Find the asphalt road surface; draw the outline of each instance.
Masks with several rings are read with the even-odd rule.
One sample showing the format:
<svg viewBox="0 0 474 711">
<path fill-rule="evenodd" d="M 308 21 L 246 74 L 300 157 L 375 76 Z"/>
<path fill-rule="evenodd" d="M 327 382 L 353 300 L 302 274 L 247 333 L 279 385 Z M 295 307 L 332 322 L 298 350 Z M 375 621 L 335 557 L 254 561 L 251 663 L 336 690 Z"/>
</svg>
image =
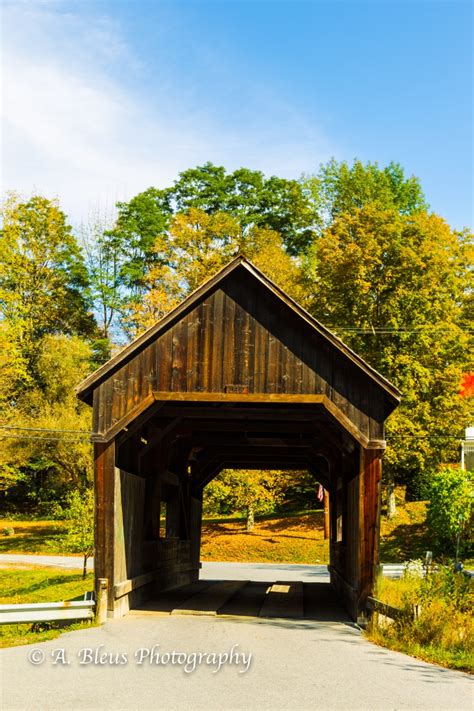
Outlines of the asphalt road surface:
<svg viewBox="0 0 474 711">
<path fill-rule="evenodd" d="M 368 711 L 401 709 L 472 709 L 474 681 L 468 675 L 440 668 L 373 645 L 365 640 L 358 629 L 343 616 L 329 615 L 327 621 L 159 614 L 145 608 L 118 620 L 112 620 L 102 627 L 70 632 L 50 642 L 0 651 L 1 689 L 0 705 L 3 710 L 18 709 L 91 709 L 137 710 L 248 709 L 363 709 Z M 309 566 L 205 564 L 202 571 L 204 579 L 269 581 L 294 580 L 324 585 L 323 572 Z"/>
<path fill-rule="evenodd" d="M 227 572 L 236 566 L 244 572 L 244 568 L 251 572 L 251 579 L 258 579 L 265 580 L 265 577 L 252 577 L 256 576 L 265 576 L 270 568 L 284 570 L 287 578 L 300 579 L 300 575 L 307 575 L 315 581 L 315 575 L 321 581 L 330 579 L 326 565 L 304 565 L 296 564 L 292 565 L 284 564 L 280 565 L 261 563 L 222 563 L 204 562 L 201 577 L 205 575 L 212 576 L 218 574 L 223 579 L 229 579 L 224 576 L 228 575 L 232 577 L 235 573 Z M 23 565 L 36 565 L 50 567 L 60 567 L 68 569 L 82 569 L 83 563 L 81 556 L 67 556 L 24 554 L 0 554 L 0 565 L 18 564 Z M 400 577 L 403 572 L 403 564 L 384 564 L 383 568 L 384 574 L 389 577 Z M 93 570 L 93 559 L 89 558 L 87 565 L 88 570 Z"/>
</svg>

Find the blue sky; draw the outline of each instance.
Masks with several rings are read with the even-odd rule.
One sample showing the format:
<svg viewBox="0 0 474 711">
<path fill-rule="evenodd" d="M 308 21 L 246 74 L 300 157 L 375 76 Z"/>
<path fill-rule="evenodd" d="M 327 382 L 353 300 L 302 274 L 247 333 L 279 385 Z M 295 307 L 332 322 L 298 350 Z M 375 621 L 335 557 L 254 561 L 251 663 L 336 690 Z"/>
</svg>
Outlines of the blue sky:
<svg viewBox="0 0 474 711">
<path fill-rule="evenodd" d="M 94 209 L 109 210 L 117 199 L 126 199 L 151 185 L 168 186 L 181 170 L 209 160 L 232 170 L 242 165 L 288 178 L 314 172 L 327 159 L 400 162 L 408 173 L 419 176 L 433 210 L 444 216 L 455 227 L 472 226 L 472 3 L 453 0 L 358 1 L 222 0 L 131 1 L 3 0 L 3 188 L 58 197 L 75 226 Z"/>
</svg>

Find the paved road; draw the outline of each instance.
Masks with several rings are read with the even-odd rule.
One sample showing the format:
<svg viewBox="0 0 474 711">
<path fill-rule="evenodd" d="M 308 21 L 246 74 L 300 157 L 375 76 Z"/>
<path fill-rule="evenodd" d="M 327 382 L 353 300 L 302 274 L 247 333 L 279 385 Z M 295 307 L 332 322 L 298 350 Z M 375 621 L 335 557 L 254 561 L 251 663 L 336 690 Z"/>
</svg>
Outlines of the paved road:
<svg viewBox="0 0 474 711">
<path fill-rule="evenodd" d="M 7 711 L 11 709 L 68 711 L 77 709 L 127 711 L 155 709 L 164 710 L 290 709 L 413 710 L 464 710 L 472 708 L 473 680 L 468 675 L 443 669 L 375 646 L 365 640 L 357 628 L 348 622 L 318 622 L 302 620 L 231 618 L 192 616 L 158 616 L 148 611 L 136 611 L 122 620 L 112 620 L 102 627 L 68 633 L 50 642 L 0 651 L 2 682 L 1 708 Z M 203 565 L 203 575 L 210 579 L 259 578 L 263 580 L 290 580 L 294 574 L 301 578 L 301 566 L 218 564 L 211 563 Z M 324 582 L 319 576 L 324 572 L 305 565 L 304 580 Z M 44 663 L 35 666 L 27 659 L 30 654 L 44 656 Z M 52 664 L 62 648 L 68 664 Z M 216 673 L 220 655 L 226 655 L 229 661 Z M 203 655 L 199 664 L 198 651 Z"/>
<path fill-rule="evenodd" d="M 268 582 L 275 582 L 279 580 L 300 580 L 304 582 L 329 582 L 329 574 L 326 565 L 275 564 L 261 563 L 235 563 L 203 562 L 200 578 L 210 580 L 248 580 Z"/>
<path fill-rule="evenodd" d="M 297 564 L 291 565 L 283 564 L 279 565 L 262 563 L 244 563 L 240 564 L 228 563 L 213 563 L 209 562 L 203 564 L 201 577 L 227 579 L 232 579 L 233 573 L 229 573 L 237 564 L 243 573 L 241 579 L 249 579 L 266 581 L 269 569 L 285 571 L 286 579 L 301 579 L 306 582 L 323 582 L 329 579 L 326 565 L 301 565 Z M 62 567 L 68 569 L 82 569 L 82 558 L 78 556 L 63 556 L 24 554 L 0 554 L 0 565 L 11 564 L 39 565 L 49 567 Z M 400 577 L 403 572 L 403 564 L 388 564 L 383 566 L 385 575 L 389 577 Z M 88 559 L 88 570 L 93 570 L 93 559 Z"/>
<path fill-rule="evenodd" d="M 233 619 L 205 617 L 155 616 L 136 614 L 110 622 L 103 627 L 68 633 L 58 639 L 31 647 L 20 647 L 0 651 L 3 684 L 2 709 L 49 710 L 164 710 L 289 709 L 414 710 L 466 710 L 472 706 L 473 681 L 466 675 L 442 669 L 372 645 L 351 624 L 298 621 Z M 193 669 L 193 652 L 229 654 L 233 648 L 232 664 L 225 665 L 215 674 L 219 658 L 203 657 L 204 663 L 186 674 L 183 664 Z M 28 654 L 38 650 L 46 656 L 43 664 L 34 667 L 28 660 Z M 69 665 L 52 665 L 52 655 L 64 648 Z M 103 656 L 103 664 L 86 663 L 96 651 Z M 137 662 L 155 645 L 153 664 L 145 657 L 141 666 Z M 120 654 L 127 655 L 128 664 L 114 665 Z M 168 660 L 164 655 L 173 652 L 185 654 Z M 253 654 L 249 665 L 249 656 L 236 658 L 235 654 Z"/>
<path fill-rule="evenodd" d="M 79 556 L 36 555 L 32 554 L 0 554 L 0 565 L 16 564 L 35 565 L 50 567 L 60 567 L 68 569 L 83 569 L 83 558 Z M 87 565 L 88 570 L 93 570 L 93 559 L 89 559 Z"/>
</svg>

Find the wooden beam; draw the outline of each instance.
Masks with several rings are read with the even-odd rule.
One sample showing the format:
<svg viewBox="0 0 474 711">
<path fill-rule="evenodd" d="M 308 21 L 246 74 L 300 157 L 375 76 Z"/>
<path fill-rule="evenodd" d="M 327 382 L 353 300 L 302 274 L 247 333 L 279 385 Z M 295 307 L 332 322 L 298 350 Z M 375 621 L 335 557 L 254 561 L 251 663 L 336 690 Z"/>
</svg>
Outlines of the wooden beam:
<svg viewBox="0 0 474 711">
<path fill-rule="evenodd" d="M 199 437 L 201 433 L 206 434 L 223 433 L 244 433 L 252 437 L 254 432 L 261 433 L 267 433 L 276 435 L 280 433 L 289 434 L 311 434 L 313 431 L 313 425 L 304 421 L 293 421 L 270 420 L 252 421 L 247 423 L 238 421 L 238 423 L 224 419 L 205 420 L 196 422 L 196 419 L 188 420 L 186 416 L 183 416 L 182 424 L 179 431 L 192 431 L 194 436 Z"/>
<path fill-rule="evenodd" d="M 365 435 L 358 428 L 327 396 L 319 394 L 271 393 L 229 393 L 215 392 L 211 393 L 195 392 L 182 392 L 154 391 L 153 395 L 158 402 L 170 402 L 236 404 L 244 403 L 249 404 L 260 404 L 321 405 L 343 429 L 347 432 L 364 448 L 379 449 L 383 447 L 383 440 L 372 441 Z M 190 416 L 186 412 L 186 417 Z M 293 417 L 296 413 L 291 413 Z"/>
<path fill-rule="evenodd" d="M 154 448 L 167 437 L 175 431 L 181 422 L 182 418 L 176 418 L 167 425 L 167 426 L 157 431 L 157 433 L 153 435 L 149 438 L 147 443 L 139 453 L 139 457 L 141 458 L 145 456 Z"/>
<path fill-rule="evenodd" d="M 240 457 L 235 455 L 227 458 L 214 458 L 213 462 L 213 466 L 207 466 L 202 470 L 201 475 L 196 483 L 199 486 L 204 486 L 216 476 L 223 469 L 245 469 L 266 470 L 264 469 L 277 470 L 306 469 L 311 470 L 311 464 L 307 456 L 300 455 L 287 458 L 278 457 L 278 459 L 272 460 L 265 457 L 261 460 L 257 459 L 256 456 L 250 456 Z"/>
<path fill-rule="evenodd" d="M 92 442 L 108 442 L 124 429 L 130 423 L 141 415 L 146 410 L 154 404 L 155 400 L 152 394 L 150 394 L 134 407 L 111 427 L 105 432 L 100 432 L 92 434 L 91 439 Z"/>
<path fill-rule="evenodd" d="M 194 402 L 217 403 L 260 403 L 267 404 L 271 403 L 284 404 L 323 404 L 325 396 L 317 394 L 297 394 L 275 393 L 233 393 L 211 392 L 206 393 L 200 392 L 185 392 L 153 391 L 154 399 L 160 402 Z"/>
<path fill-rule="evenodd" d="M 127 425 L 115 438 L 117 447 L 120 447 L 125 441 L 138 432 L 146 425 L 147 425 L 154 420 L 164 406 L 164 404 L 155 403 L 154 407 L 149 410 L 145 409 L 138 417 Z"/>
<path fill-rule="evenodd" d="M 231 408 L 229 403 L 210 403 L 206 408 L 204 402 L 202 406 L 195 406 L 190 403 L 164 402 L 162 416 L 168 418 L 182 416 L 187 420 L 230 421 L 250 421 L 298 422 L 307 423 L 315 418 L 317 404 L 314 408 L 291 407 L 285 408 L 276 403 L 270 408 L 264 408 L 258 403 L 253 403 L 253 407 L 245 408 L 241 405 L 237 408 Z M 188 408 L 187 404 L 191 404 Z"/>
</svg>

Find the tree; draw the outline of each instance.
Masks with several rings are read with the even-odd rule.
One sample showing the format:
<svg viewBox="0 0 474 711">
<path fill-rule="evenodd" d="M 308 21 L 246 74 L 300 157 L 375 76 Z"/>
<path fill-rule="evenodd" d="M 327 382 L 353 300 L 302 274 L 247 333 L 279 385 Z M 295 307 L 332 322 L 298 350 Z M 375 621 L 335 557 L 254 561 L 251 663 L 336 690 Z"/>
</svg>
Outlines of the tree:
<svg viewBox="0 0 474 711">
<path fill-rule="evenodd" d="M 21 326 L 17 331 L 14 323 L 13 324 L 0 320 L 0 416 L 6 416 L 7 411 L 11 404 L 15 401 L 22 389 L 24 387 L 31 383 L 31 375 L 28 370 L 28 362 L 21 348 Z"/>
<path fill-rule="evenodd" d="M 88 433 L 91 429 L 90 412 L 75 399 L 74 387 L 91 370 L 92 348 L 85 339 L 97 336 L 95 320 L 92 315 L 87 272 L 80 249 L 63 214 L 56 203 L 39 196 L 23 201 L 13 194 L 4 202 L 0 252 L 0 414 L 1 418 L 0 487 L 4 493 L 4 501 L 38 504 L 62 496 L 70 483 L 84 485 L 91 475 L 91 450 Z"/>
<path fill-rule="evenodd" d="M 112 229 L 111 218 L 97 211 L 90 219 L 88 223 L 81 226 L 80 232 L 82 247 L 84 251 L 86 265 L 88 272 L 90 293 L 98 325 L 99 337 L 102 342 L 97 342 L 97 347 L 102 346 L 106 360 L 110 355 L 111 339 L 119 337 L 120 331 L 119 321 L 127 302 L 126 281 L 123 271 L 129 257 L 127 246 Z"/>
<path fill-rule="evenodd" d="M 322 230 L 330 226 L 338 216 L 360 209 L 369 204 L 374 204 L 381 209 L 391 209 L 402 215 L 409 215 L 424 211 L 428 208 L 419 180 L 413 176 L 406 178 L 403 168 L 399 164 L 392 162 L 382 169 L 377 163 L 368 162 L 365 166 L 360 160 L 354 160 L 352 165 L 332 159 L 326 164 L 321 165 L 317 174 L 313 176 L 303 176 L 302 183 L 305 193 L 310 199 L 316 216 L 315 223 Z"/>
<path fill-rule="evenodd" d="M 440 551 L 454 554 L 458 557 L 459 550 L 468 546 L 470 541 L 472 545 L 474 502 L 474 473 L 455 468 L 444 467 L 431 475 L 429 487 L 429 500 L 427 512 L 427 525 Z"/>
<path fill-rule="evenodd" d="M 309 196 L 298 181 L 285 179 L 274 176 L 267 178 L 260 172 L 242 168 L 228 174 L 225 168 L 208 163 L 183 171 L 172 187 L 161 190 L 152 187 L 136 196 L 127 203 L 118 203 L 118 218 L 112 234 L 125 246 L 128 258 L 120 271 L 133 296 L 140 296 L 146 289 L 145 281 L 148 269 L 165 264 L 154 247 L 157 239 L 166 240 L 170 224 L 176 215 L 196 209 L 210 216 L 219 213 L 225 213 L 237 221 L 244 232 L 255 227 L 266 228 L 279 233 L 287 252 L 297 254 L 309 244 L 314 233 L 314 213 Z"/>
<path fill-rule="evenodd" d="M 166 233 L 172 213 L 169 191 L 150 188 L 131 199 L 128 203 L 122 202 L 117 203 L 118 215 L 115 226 L 105 234 L 108 244 L 113 244 L 114 248 L 123 258 L 120 264 L 119 278 L 133 300 L 137 301 L 146 290 L 145 279 L 149 269 L 156 262 L 157 256 L 153 248 L 156 239 Z"/>
<path fill-rule="evenodd" d="M 279 233 L 287 249 L 292 253 L 297 253 L 310 243 L 313 233 L 313 215 L 310 202 L 298 181 L 285 179 L 274 176 L 267 178 L 259 171 L 242 168 L 228 174 L 224 167 L 208 163 L 182 172 L 169 193 L 175 212 L 185 212 L 192 208 L 197 208 L 209 214 L 220 212 L 228 213 L 237 219 L 244 230 L 252 226 L 265 227 Z"/>
<path fill-rule="evenodd" d="M 467 423 L 469 406 L 458 394 L 462 373 L 466 371 L 470 348 L 470 337 L 464 326 L 464 301 L 470 278 L 469 265 L 472 261 L 468 235 L 454 233 L 440 217 L 423 213 L 404 215 L 393 209 L 380 209 L 377 205 L 372 204 L 339 216 L 312 246 L 305 261 L 304 270 L 310 311 L 338 334 L 357 352 L 402 390 L 402 404 L 390 418 L 387 427 L 389 446 L 386 453 L 384 470 L 392 489 L 393 477 L 410 482 L 444 462 L 455 461 L 459 436 Z"/>
<path fill-rule="evenodd" d="M 205 510 L 209 513 L 216 513 L 221 511 L 223 506 L 229 512 L 240 511 L 244 513 L 246 518 L 246 528 L 249 532 L 253 530 L 255 515 L 271 512 L 282 499 L 287 481 L 286 475 L 282 472 L 253 470 L 224 470 L 205 488 Z"/>
<path fill-rule="evenodd" d="M 37 354 L 35 368 L 31 371 L 32 385 L 3 411 L 3 423 L 13 429 L 2 430 L 2 447 L 0 451 L 0 482 L 11 500 L 21 499 L 37 506 L 53 500 L 61 499 L 71 486 L 85 488 L 92 481 L 92 449 L 88 438 L 91 427 L 91 414 L 88 407 L 78 401 L 73 388 L 91 371 L 91 347 L 77 336 L 47 335 L 36 344 Z M 17 473 L 17 481 L 12 477 Z"/>
<path fill-rule="evenodd" d="M 173 219 L 168 233 L 156 238 L 153 248 L 157 258 L 146 279 L 148 291 L 139 303 L 130 305 L 128 323 L 129 332 L 134 334 L 153 324 L 186 296 L 220 269 L 233 257 L 240 253 L 252 260 L 282 287 L 297 298 L 299 294 L 299 266 L 287 253 L 278 234 L 265 228 L 253 227 L 244 230 L 237 219 L 226 213 L 220 212 L 209 214 L 200 209 L 191 208 L 185 213 L 179 213 Z"/>
<path fill-rule="evenodd" d="M 63 542 L 66 549 L 74 553 L 80 553 L 83 557 L 83 579 L 87 574 L 87 559 L 92 556 L 94 551 L 94 497 L 92 489 L 87 488 L 82 495 L 78 490 L 73 491 L 68 497 L 67 506 L 64 510 L 64 514 L 66 521 L 66 535 Z"/>
<path fill-rule="evenodd" d="M 94 333 L 95 324 L 87 294 L 87 273 L 81 253 L 63 214 L 55 202 L 36 196 L 24 203 L 15 195 L 8 198 L 4 204 L 0 248 L 0 308 L 1 318 L 14 344 L 13 348 L 29 371 L 36 360 L 36 342 L 46 334 L 63 333 L 89 336 Z"/>
</svg>

